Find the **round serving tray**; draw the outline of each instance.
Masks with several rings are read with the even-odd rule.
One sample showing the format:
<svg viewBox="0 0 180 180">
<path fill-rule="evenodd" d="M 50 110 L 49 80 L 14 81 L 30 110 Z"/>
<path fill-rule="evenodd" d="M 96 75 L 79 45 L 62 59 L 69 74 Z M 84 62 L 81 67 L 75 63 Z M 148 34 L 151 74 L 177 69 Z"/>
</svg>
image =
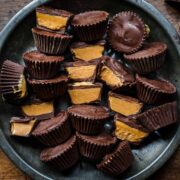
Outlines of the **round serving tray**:
<svg viewBox="0 0 180 180">
<path fill-rule="evenodd" d="M 36 7 L 45 3 L 50 3 L 51 6 L 57 7 L 74 12 L 77 12 L 96 9 L 102 9 L 108 11 L 112 15 L 113 15 L 122 10 L 133 10 L 142 16 L 146 23 L 150 26 L 151 32 L 150 41 L 162 41 L 168 44 L 168 52 L 166 62 L 162 69 L 157 73 L 168 79 L 176 85 L 178 93 L 176 94 L 180 97 L 179 91 L 180 87 L 180 37 L 174 28 L 165 18 L 161 13 L 150 4 L 142 0 L 125 0 L 121 1 L 115 0 L 93 0 L 89 1 L 85 0 L 75 0 L 77 1 L 69 0 L 54 1 L 46 0 L 34 0 L 15 15 L 5 27 L 0 34 L 0 56 L 1 64 L 4 59 L 11 59 L 22 64 L 22 54 L 26 51 L 34 49 L 33 38 L 32 39 L 31 29 L 35 24 L 35 9 Z M 115 179 L 96 170 L 94 166 L 84 161 L 77 165 L 67 173 L 63 174 L 41 162 L 40 163 L 39 156 L 40 151 L 43 147 L 30 139 L 26 139 L 10 137 L 9 126 L 9 119 L 13 116 L 18 114 L 18 108 L 3 102 L 0 99 L 0 146 L 4 151 L 20 169 L 35 179 L 84 179 L 89 180 L 94 179 Z M 135 157 L 135 161 L 130 169 L 123 173 L 120 179 L 144 179 L 151 175 L 167 161 L 171 156 L 180 143 L 180 123 L 178 123 L 153 134 L 138 148 L 133 148 L 133 152 Z M 180 110 L 180 106 L 178 103 L 178 112 Z"/>
</svg>

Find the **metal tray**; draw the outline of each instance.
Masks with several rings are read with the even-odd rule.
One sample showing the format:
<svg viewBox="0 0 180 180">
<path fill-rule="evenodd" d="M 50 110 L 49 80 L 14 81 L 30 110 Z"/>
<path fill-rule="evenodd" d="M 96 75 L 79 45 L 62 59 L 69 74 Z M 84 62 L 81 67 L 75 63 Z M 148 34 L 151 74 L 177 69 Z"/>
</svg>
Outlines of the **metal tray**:
<svg viewBox="0 0 180 180">
<path fill-rule="evenodd" d="M 176 85 L 178 92 L 178 97 L 180 97 L 179 91 L 180 87 L 180 37 L 174 28 L 164 17 L 161 13 L 148 3 L 142 0 L 125 0 L 121 1 L 115 0 L 93 0 L 89 1 L 85 0 L 64 0 L 51 2 L 48 0 L 35 0 L 28 5 L 16 14 L 6 26 L 0 34 L 0 60 L 9 59 L 22 63 L 22 54 L 26 51 L 30 50 L 34 48 L 33 40 L 31 32 L 31 28 L 35 25 L 35 13 L 34 9 L 39 5 L 46 3 L 50 3 L 52 6 L 57 7 L 75 12 L 97 9 L 107 10 L 112 15 L 123 10 L 133 10 L 142 16 L 147 24 L 150 26 L 151 32 L 151 41 L 162 41 L 168 44 L 168 53 L 165 65 L 163 67 L 158 73 L 171 81 Z M 17 115 L 18 111 L 18 108 L 0 101 L 0 146 L 5 152 L 14 162 L 20 169 L 29 175 L 34 179 L 83 179 L 90 180 L 92 179 L 97 180 L 115 179 L 102 173 L 95 168 L 92 164 L 84 162 L 80 163 L 74 168 L 67 173 L 63 174 L 41 162 L 39 159 L 39 154 L 42 147 L 34 141 L 18 138 L 10 137 L 9 132 L 9 120 L 13 115 Z M 171 126 L 151 135 L 143 144 L 142 146 L 133 149 L 135 160 L 132 167 L 125 172 L 119 179 L 142 179 L 146 178 L 152 174 L 166 162 L 167 160 L 173 153 L 179 144 L 180 140 L 180 122 L 175 125 Z M 178 105 L 178 110 L 180 110 L 180 105 Z"/>
</svg>

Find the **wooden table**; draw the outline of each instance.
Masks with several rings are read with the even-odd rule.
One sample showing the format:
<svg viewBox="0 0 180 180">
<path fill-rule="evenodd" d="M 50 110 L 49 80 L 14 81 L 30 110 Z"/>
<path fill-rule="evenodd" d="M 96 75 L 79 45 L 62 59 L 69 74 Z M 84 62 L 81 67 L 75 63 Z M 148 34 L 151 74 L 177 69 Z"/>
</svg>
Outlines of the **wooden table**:
<svg viewBox="0 0 180 180">
<path fill-rule="evenodd" d="M 149 179 L 177 180 L 180 179 L 180 146 L 168 162 Z M 14 165 L 4 153 L 0 150 L 0 179 L 3 180 L 24 180 L 31 179 L 26 175 Z M 0 9 L 0 30 L 1 30 L 11 17 L 19 10 L 24 6 L 30 2 L 32 1 L 30 0 L 0 0 L 1 4 Z M 163 13 L 170 21 L 175 27 L 179 32 L 180 16 L 180 12 L 179 12 L 171 7 L 169 5 L 165 4 L 163 0 L 149 0 L 147 1 L 151 3 Z"/>
</svg>

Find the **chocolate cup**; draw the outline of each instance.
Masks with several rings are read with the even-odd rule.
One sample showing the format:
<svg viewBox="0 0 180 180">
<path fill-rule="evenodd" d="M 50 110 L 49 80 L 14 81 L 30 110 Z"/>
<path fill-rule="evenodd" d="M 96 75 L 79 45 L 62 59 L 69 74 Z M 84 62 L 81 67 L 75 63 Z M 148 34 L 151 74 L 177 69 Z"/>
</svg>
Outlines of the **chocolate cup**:
<svg viewBox="0 0 180 180">
<path fill-rule="evenodd" d="M 63 75 L 52 79 L 46 80 L 42 80 L 28 79 L 28 82 L 32 88 L 34 93 L 38 96 L 37 97 L 43 100 L 49 100 L 53 99 L 62 95 L 66 92 L 67 88 L 67 86 L 68 78 L 65 76 Z"/>
<path fill-rule="evenodd" d="M 113 49 L 117 51 L 118 52 L 129 54 L 136 52 L 142 47 L 148 35 L 147 32 L 145 25 L 141 17 L 140 17 L 135 13 L 131 11 L 124 11 L 119 13 L 114 16 L 113 16 L 112 20 L 109 25 L 108 28 L 108 39 L 109 43 Z M 114 35 L 114 33 L 111 26 L 112 26 L 113 22 L 117 18 L 123 15 L 131 15 L 137 18 L 138 22 L 137 24 L 140 26 L 142 26 L 142 30 L 143 34 L 140 42 L 135 46 L 128 50 L 124 48 L 120 47 L 117 47 L 113 41 L 114 39 L 118 39 L 118 37 L 113 37 Z M 125 42 L 123 45 L 126 46 Z M 132 29 L 131 30 L 132 32 Z"/>
<path fill-rule="evenodd" d="M 99 40 L 103 39 L 104 34 L 106 33 L 108 21 L 109 15 L 107 12 L 107 16 L 103 19 L 98 22 L 95 22 L 91 24 L 82 25 L 78 24 L 75 24 L 71 23 L 71 25 L 73 29 L 75 34 L 79 39 L 80 41 L 84 41 L 86 42 Z"/>
<path fill-rule="evenodd" d="M 71 112 L 68 109 L 68 113 L 70 117 L 72 124 L 73 128 L 77 131 L 84 134 L 96 134 L 100 133 L 103 129 L 104 124 L 109 118 L 109 116 L 106 116 L 102 117 L 104 116 L 95 119 L 93 118 L 88 117 L 79 115 Z"/>
<path fill-rule="evenodd" d="M 59 34 L 51 32 L 46 31 L 41 29 L 35 28 L 33 28 L 32 31 L 34 39 L 35 45 L 39 51 L 46 54 L 55 55 L 63 54 L 67 48 L 70 43 L 71 39 L 72 41 L 72 37 L 71 35 Z"/>
<path fill-rule="evenodd" d="M 77 141 L 75 136 L 73 136 L 67 141 L 62 145 L 67 146 L 62 150 L 64 151 L 60 150 L 59 151 L 54 157 L 53 155 L 51 156 L 45 157 L 47 156 L 43 154 L 45 154 L 47 149 L 41 152 L 40 157 L 41 161 L 42 161 L 49 164 L 54 166 L 55 167 L 60 171 L 64 171 L 68 169 L 77 163 L 79 159 L 79 154 L 78 150 Z M 73 141 L 69 143 L 69 141 L 72 137 L 73 139 Z M 58 146 L 54 147 L 55 148 Z"/>
<path fill-rule="evenodd" d="M 169 125 L 177 122 L 177 102 L 174 101 L 174 102 L 167 103 L 157 107 L 151 109 L 143 113 L 138 115 L 136 118 L 137 121 L 141 123 L 141 124 L 151 132 L 159 129 Z"/>
<path fill-rule="evenodd" d="M 158 89 L 152 85 L 150 85 L 144 81 L 143 81 L 139 75 L 136 75 L 136 81 L 137 95 L 140 100 L 148 104 L 161 104 L 169 101 L 173 99 L 176 93 L 176 89 L 174 86 L 173 89 L 171 92 L 166 92 L 162 89 Z M 164 79 L 160 78 L 161 79 L 166 82 L 168 83 L 166 84 L 171 84 L 170 82 Z"/>
<path fill-rule="evenodd" d="M 117 140 L 114 136 L 113 138 L 115 138 L 109 142 L 107 141 L 99 143 L 93 142 L 93 141 L 88 139 L 88 136 L 83 135 L 79 133 L 76 133 L 76 134 L 78 141 L 78 142 L 80 153 L 82 156 L 92 161 L 97 161 L 101 159 L 106 153 L 110 152 L 116 143 Z"/>
<path fill-rule="evenodd" d="M 61 117 L 64 118 L 66 118 L 61 122 L 57 123 L 53 128 L 46 129 L 46 131 L 40 132 L 36 132 L 36 128 L 32 133 L 33 137 L 34 137 L 41 143 L 47 146 L 55 146 L 62 143 L 68 139 L 70 137 L 71 133 L 71 129 L 70 122 L 68 118 L 67 113 L 65 113 L 65 117 Z M 58 114 L 57 116 L 54 118 L 58 118 Z M 52 119 L 50 119 L 46 121 L 50 121 Z M 41 121 L 40 123 L 42 123 Z"/>
<path fill-rule="evenodd" d="M 111 154 L 107 154 L 99 164 L 97 164 L 97 168 L 103 172 L 109 175 L 117 176 L 121 174 L 123 172 L 128 168 L 130 167 L 133 162 L 134 158 L 129 144 L 127 141 L 122 141 L 118 146 Z"/>
<path fill-rule="evenodd" d="M 146 57 L 147 56 L 141 57 L 142 56 L 136 57 L 133 58 L 133 54 L 129 55 L 131 56 L 130 59 L 128 55 L 124 55 L 125 60 L 129 63 L 130 63 L 133 69 L 136 73 L 143 74 L 147 74 L 151 72 L 153 72 L 159 69 L 164 63 L 166 54 L 167 46 L 163 49 L 163 50 L 159 52 Z"/>
<path fill-rule="evenodd" d="M 24 63 L 25 61 L 27 71 L 31 78 L 40 79 L 48 79 L 52 78 L 56 76 L 60 69 L 60 66 L 64 58 L 60 56 L 61 57 L 53 56 L 47 56 L 44 54 L 42 54 L 37 51 L 31 51 L 33 52 L 28 52 L 23 55 Z M 36 57 L 28 57 L 28 53 L 29 55 L 31 53 L 35 53 L 43 57 L 44 57 L 45 60 L 41 59 L 35 56 Z"/>
<path fill-rule="evenodd" d="M 23 97 L 22 95 L 22 86 L 20 89 L 20 83 L 23 83 L 24 80 L 25 84 L 25 89 L 26 87 L 26 82 L 24 74 L 25 69 L 24 66 L 9 60 L 5 60 L 2 65 L 0 75 L 0 90 L 3 100 L 5 100 L 11 103 L 15 103 L 14 102 L 18 103 L 18 101 L 23 100 L 27 95 L 27 90 L 25 90 Z"/>
</svg>

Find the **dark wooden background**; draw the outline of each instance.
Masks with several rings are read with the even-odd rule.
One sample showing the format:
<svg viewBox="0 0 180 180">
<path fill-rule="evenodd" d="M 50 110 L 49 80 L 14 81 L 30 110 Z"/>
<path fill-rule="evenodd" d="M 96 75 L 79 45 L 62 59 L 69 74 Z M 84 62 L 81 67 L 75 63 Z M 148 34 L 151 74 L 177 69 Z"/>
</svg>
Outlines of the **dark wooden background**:
<svg viewBox="0 0 180 180">
<path fill-rule="evenodd" d="M 154 179 L 161 180 L 161 179 L 166 180 L 180 180 L 180 147 L 179 147 L 174 154 L 167 163 L 150 178 L 150 179 Z M 0 150 L 0 180 L 29 180 L 30 178 L 26 175 L 13 164 L 4 153 Z M 30 2 L 32 1 L 30 0 L 0 0 L 0 31 L 14 14 L 24 6 Z M 180 10 L 176 10 L 174 9 L 170 6 L 165 3 L 164 4 L 164 0 L 146 0 L 151 3 L 163 13 L 170 22 L 174 25 L 178 32 L 179 32 L 180 20 Z"/>
</svg>

